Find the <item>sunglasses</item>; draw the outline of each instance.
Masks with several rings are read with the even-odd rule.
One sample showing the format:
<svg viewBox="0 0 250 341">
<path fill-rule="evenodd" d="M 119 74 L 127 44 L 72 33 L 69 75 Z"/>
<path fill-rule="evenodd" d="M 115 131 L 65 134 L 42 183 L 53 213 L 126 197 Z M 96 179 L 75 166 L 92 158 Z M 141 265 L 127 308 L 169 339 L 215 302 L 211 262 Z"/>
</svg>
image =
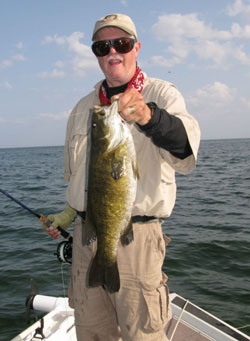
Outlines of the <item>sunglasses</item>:
<svg viewBox="0 0 250 341">
<path fill-rule="evenodd" d="M 102 57 L 108 55 L 112 46 L 113 46 L 117 53 L 126 53 L 130 52 L 133 48 L 135 43 L 135 39 L 131 38 L 123 37 L 119 38 L 118 38 L 109 40 L 103 40 L 97 41 L 92 44 L 92 50 L 94 54 L 98 57 Z"/>
</svg>

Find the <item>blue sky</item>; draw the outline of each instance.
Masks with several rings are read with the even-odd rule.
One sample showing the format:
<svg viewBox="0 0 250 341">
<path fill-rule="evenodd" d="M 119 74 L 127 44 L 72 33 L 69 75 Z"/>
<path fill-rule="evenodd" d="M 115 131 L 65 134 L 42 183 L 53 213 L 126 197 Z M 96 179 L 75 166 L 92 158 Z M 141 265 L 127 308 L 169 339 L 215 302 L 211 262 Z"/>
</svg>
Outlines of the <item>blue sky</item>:
<svg viewBox="0 0 250 341">
<path fill-rule="evenodd" d="M 128 14 L 136 24 L 138 36 L 142 46 L 139 57 L 139 66 L 150 76 L 167 80 L 175 84 L 185 97 L 187 107 L 189 112 L 196 117 L 200 125 L 203 139 L 226 138 L 250 138 L 250 0 L 212 0 L 208 1 L 192 0 L 156 0 L 152 1 L 134 0 L 99 1 L 95 0 L 10 0 L 1 2 L 0 21 L 0 148 L 13 147 L 63 145 L 68 115 L 79 99 L 88 93 L 103 76 L 91 51 L 91 37 L 94 24 L 99 17 L 115 12 Z"/>
</svg>

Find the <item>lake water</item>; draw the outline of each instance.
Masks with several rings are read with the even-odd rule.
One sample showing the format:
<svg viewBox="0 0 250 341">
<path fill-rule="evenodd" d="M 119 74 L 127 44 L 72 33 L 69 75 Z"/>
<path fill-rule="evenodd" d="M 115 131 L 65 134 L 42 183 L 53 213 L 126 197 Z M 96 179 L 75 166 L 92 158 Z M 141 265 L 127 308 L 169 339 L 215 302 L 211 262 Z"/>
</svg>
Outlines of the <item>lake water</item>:
<svg viewBox="0 0 250 341">
<path fill-rule="evenodd" d="M 186 298 L 237 328 L 250 323 L 250 139 L 236 139 L 232 140 L 209 140 L 201 142 L 197 169 L 187 176 L 177 175 L 177 200 L 172 216 L 163 223 L 163 230 L 172 240 L 167 249 L 167 253 L 163 269 L 169 277 L 168 284 L 171 292 L 175 292 Z M 40 294 L 60 296 L 64 296 L 67 291 L 69 266 L 61 265 L 54 254 L 58 241 L 52 240 L 47 236 L 36 218 L 0 193 L 0 300 L 1 304 L 0 319 L 0 340 L 8 341 L 27 327 L 25 320 L 25 300 L 30 291 L 30 278 L 34 279 L 38 285 Z M 63 210 L 65 206 L 66 185 L 63 180 L 63 147 L 41 147 L 39 148 L 24 148 L 0 149 L 0 187 L 37 212 L 45 215 Z M 241 330 L 250 336 L 250 327 Z M 32 313 L 32 318 L 36 315 Z"/>
</svg>

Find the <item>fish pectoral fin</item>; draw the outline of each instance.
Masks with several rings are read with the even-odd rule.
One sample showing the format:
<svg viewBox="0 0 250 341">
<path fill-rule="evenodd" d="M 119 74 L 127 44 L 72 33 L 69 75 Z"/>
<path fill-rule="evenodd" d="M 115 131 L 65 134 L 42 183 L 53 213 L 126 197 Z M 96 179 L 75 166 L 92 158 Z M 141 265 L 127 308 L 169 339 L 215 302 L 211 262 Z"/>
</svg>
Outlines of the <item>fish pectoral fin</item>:
<svg viewBox="0 0 250 341">
<path fill-rule="evenodd" d="M 111 175 L 114 180 L 117 180 L 121 178 L 125 172 L 125 160 L 124 156 L 123 156 L 118 152 L 114 152 L 113 155 L 111 163 Z"/>
<path fill-rule="evenodd" d="M 94 226 L 93 221 L 91 218 L 91 214 L 90 214 L 89 210 L 87 210 L 86 215 L 86 222 L 87 223 L 83 224 L 82 235 L 82 246 L 89 245 L 94 242 L 97 238 L 96 234 L 96 230 Z"/>
<path fill-rule="evenodd" d="M 140 176 L 139 178 L 139 172 L 137 162 L 135 159 L 132 163 L 133 175 L 134 173 L 135 178 L 139 180 Z"/>
<path fill-rule="evenodd" d="M 131 219 L 128 225 L 121 235 L 120 240 L 122 245 L 125 246 L 129 245 L 134 239 L 132 223 L 132 221 Z"/>
</svg>

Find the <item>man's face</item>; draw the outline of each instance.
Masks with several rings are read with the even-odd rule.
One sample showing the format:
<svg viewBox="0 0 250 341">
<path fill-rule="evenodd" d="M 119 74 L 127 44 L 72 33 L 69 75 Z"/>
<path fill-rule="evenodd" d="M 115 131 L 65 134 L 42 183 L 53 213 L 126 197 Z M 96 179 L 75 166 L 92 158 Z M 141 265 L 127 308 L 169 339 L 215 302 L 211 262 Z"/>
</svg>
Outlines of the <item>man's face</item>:
<svg viewBox="0 0 250 341">
<path fill-rule="evenodd" d="M 127 53 L 117 53 L 112 45 L 109 54 L 103 57 L 98 57 L 98 61 L 101 68 L 106 78 L 107 82 L 110 87 L 118 86 L 126 83 L 130 81 L 134 74 L 136 69 L 136 62 L 139 51 L 141 46 L 140 42 L 136 42 L 133 49 Z M 106 40 L 124 37 L 128 37 L 133 38 L 133 37 L 122 30 L 112 27 L 106 27 L 102 29 L 97 33 L 96 40 Z"/>
</svg>

